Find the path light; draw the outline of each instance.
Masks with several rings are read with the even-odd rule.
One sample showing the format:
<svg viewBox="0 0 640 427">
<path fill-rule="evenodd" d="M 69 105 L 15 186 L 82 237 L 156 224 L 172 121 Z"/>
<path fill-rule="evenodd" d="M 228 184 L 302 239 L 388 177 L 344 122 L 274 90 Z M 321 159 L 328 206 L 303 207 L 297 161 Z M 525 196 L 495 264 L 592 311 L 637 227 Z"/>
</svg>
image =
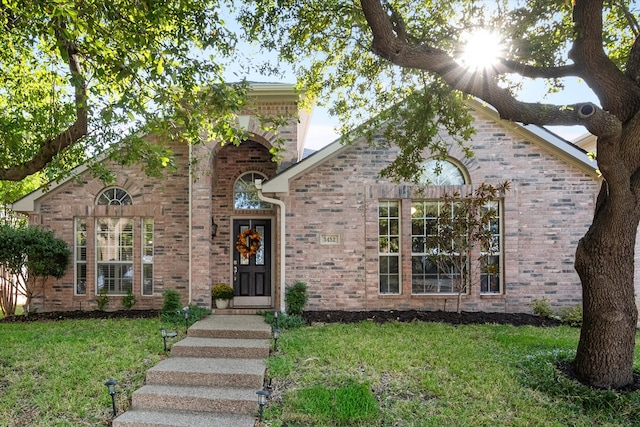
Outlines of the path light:
<svg viewBox="0 0 640 427">
<path fill-rule="evenodd" d="M 266 377 L 263 382 L 263 389 L 264 389 L 268 391 L 272 390 L 272 378 L 269 378 L 268 383 Z"/>
<path fill-rule="evenodd" d="M 278 326 L 278 312 L 277 309 L 274 313 L 274 317 L 275 325 L 276 329 Z"/>
<path fill-rule="evenodd" d="M 277 343 L 281 330 L 278 328 L 274 328 L 272 332 L 273 334 L 274 343 L 274 347 L 273 352 L 277 351 Z"/>
<path fill-rule="evenodd" d="M 115 418 L 116 414 L 116 409 L 115 398 L 117 381 L 113 379 L 108 379 L 104 384 L 108 389 L 109 394 L 111 397 L 112 403 L 113 415 Z"/>
<path fill-rule="evenodd" d="M 166 339 L 168 338 L 172 338 L 177 336 L 177 332 L 173 332 L 167 333 L 167 329 L 165 327 L 161 327 L 160 330 L 164 345 L 164 351 L 166 352 L 168 351 L 167 346 Z"/>
<path fill-rule="evenodd" d="M 263 410 L 269 396 L 269 392 L 265 390 L 260 390 L 255 393 L 258 395 L 259 413 L 259 422 L 263 421 L 262 420 Z"/>
<path fill-rule="evenodd" d="M 190 310 L 188 306 L 186 306 L 182 309 L 185 321 L 186 330 L 188 329 L 189 325 L 189 318 Z"/>
</svg>

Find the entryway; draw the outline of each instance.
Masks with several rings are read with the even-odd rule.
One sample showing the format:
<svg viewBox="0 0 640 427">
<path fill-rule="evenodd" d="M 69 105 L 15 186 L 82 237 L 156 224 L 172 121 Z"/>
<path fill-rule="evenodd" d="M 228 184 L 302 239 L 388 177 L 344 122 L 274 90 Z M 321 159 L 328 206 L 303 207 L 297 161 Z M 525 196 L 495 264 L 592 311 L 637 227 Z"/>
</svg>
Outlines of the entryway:
<svg viewBox="0 0 640 427">
<path fill-rule="evenodd" d="M 233 248 L 233 255 L 232 285 L 234 289 L 234 296 L 233 303 L 234 307 L 272 307 L 272 262 L 271 219 L 233 219 L 233 239 L 231 243 Z M 254 229 L 260 236 L 260 245 L 255 254 L 247 257 L 235 250 L 237 235 L 248 229 Z"/>
</svg>

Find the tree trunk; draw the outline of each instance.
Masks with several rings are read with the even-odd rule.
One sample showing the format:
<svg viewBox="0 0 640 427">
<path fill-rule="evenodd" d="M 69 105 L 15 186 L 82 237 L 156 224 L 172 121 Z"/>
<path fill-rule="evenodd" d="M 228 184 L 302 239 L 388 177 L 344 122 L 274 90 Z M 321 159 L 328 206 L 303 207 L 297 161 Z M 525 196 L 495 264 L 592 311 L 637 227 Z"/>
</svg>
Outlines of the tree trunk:
<svg viewBox="0 0 640 427">
<path fill-rule="evenodd" d="M 633 364 L 636 328 L 638 315 L 634 295 L 634 253 L 637 229 L 639 220 L 633 200 L 626 200 L 622 203 L 613 204 L 607 194 L 607 186 L 604 182 L 599 199 L 593 223 L 587 233 L 580 241 L 576 252 L 575 267 L 581 279 L 583 294 L 583 322 L 575 362 L 575 373 L 586 383 L 594 387 L 607 388 L 619 388 L 633 383 Z"/>
</svg>

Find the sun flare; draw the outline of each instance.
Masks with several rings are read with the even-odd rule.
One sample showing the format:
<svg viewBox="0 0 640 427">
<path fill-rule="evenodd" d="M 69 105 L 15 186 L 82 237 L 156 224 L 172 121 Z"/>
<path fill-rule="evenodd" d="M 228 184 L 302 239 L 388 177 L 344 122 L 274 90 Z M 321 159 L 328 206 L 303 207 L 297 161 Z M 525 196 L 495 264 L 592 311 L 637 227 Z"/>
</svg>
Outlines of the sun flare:
<svg viewBox="0 0 640 427">
<path fill-rule="evenodd" d="M 482 29 L 467 34 L 463 37 L 464 47 L 462 52 L 461 61 L 463 65 L 474 71 L 488 68 L 494 66 L 498 60 L 504 53 L 503 39 L 497 33 Z"/>
</svg>

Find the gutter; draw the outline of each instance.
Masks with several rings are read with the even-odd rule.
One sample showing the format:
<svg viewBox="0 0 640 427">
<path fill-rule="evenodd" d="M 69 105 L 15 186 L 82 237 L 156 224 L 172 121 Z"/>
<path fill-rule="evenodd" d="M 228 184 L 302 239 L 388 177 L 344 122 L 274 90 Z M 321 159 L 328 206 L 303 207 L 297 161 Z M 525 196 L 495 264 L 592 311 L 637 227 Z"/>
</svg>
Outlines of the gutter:
<svg viewBox="0 0 640 427">
<path fill-rule="evenodd" d="M 189 212 L 188 215 L 188 219 L 189 223 L 188 230 L 189 235 L 188 240 L 189 247 L 188 254 L 188 272 L 189 270 L 188 278 L 189 282 L 188 291 L 188 299 L 187 306 L 191 304 L 192 298 L 192 230 L 192 222 L 193 218 L 192 209 L 192 203 L 193 193 L 192 195 L 193 171 L 192 159 L 193 151 L 192 144 L 189 144 L 189 171 L 188 178 L 189 182 L 188 189 L 189 196 L 188 207 Z"/>
<path fill-rule="evenodd" d="M 285 230 L 286 229 L 285 224 L 286 216 L 285 203 L 281 200 L 268 197 L 263 195 L 262 190 L 262 180 L 257 178 L 254 182 L 259 199 L 266 202 L 278 205 L 280 208 L 280 268 L 280 310 L 282 313 L 286 313 L 285 298 L 285 250 L 286 244 L 285 239 L 286 235 Z"/>
</svg>

